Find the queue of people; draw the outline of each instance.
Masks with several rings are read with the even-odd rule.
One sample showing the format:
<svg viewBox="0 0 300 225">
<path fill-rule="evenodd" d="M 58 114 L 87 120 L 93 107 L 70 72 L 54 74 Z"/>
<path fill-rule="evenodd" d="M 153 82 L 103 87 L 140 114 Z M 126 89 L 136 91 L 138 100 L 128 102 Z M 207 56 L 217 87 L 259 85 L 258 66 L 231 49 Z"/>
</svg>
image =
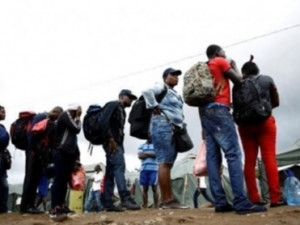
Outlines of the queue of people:
<svg viewBox="0 0 300 225">
<path fill-rule="evenodd" d="M 261 76 L 257 65 L 251 59 L 243 65 L 241 76 L 234 60 L 228 60 L 223 49 L 217 45 L 209 45 L 206 51 L 208 59 L 207 64 L 214 81 L 214 86 L 219 88 L 213 101 L 198 107 L 202 128 L 205 135 L 207 154 L 207 162 L 209 186 L 213 199 L 207 199 L 214 204 L 216 214 L 234 211 L 238 214 L 267 211 L 266 202 L 259 196 L 255 181 L 255 164 L 259 148 L 265 164 L 270 194 L 271 208 L 286 204 L 281 197 L 277 167 L 275 158 L 276 146 L 276 124 L 274 116 L 270 116 L 266 121 L 250 126 L 238 126 L 238 131 L 240 135 L 246 160 L 243 170 L 239 141 L 235 123 L 230 112 L 231 102 L 231 94 L 230 81 L 235 85 L 239 85 L 246 77 L 259 76 L 261 87 L 268 92 L 267 99 L 274 108 L 279 106 L 279 98 L 275 83 L 270 76 Z M 151 185 L 153 193 L 153 208 L 170 209 L 187 209 L 188 206 L 180 204 L 172 193 L 171 178 L 171 171 L 178 154 L 173 139 L 173 126 L 183 127 L 184 121 L 183 106 L 184 102 L 180 94 L 175 89 L 183 72 L 178 69 L 168 68 L 162 72 L 162 82 L 155 84 L 142 92 L 147 108 L 152 110 L 152 114 L 149 129 L 150 139 L 139 148 L 138 156 L 142 161 L 142 168 L 140 176 L 140 183 L 143 187 L 143 208 L 148 208 L 148 190 Z M 96 200 L 98 211 L 105 210 L 109 212 L 121 212 L 125 210 L 141 210 L 126 186 L 125 169 L 124 127 L 126 119 L 125 108 L 129 108 L 137 98 L 129 89 L 122 89 L 119 94 L 117 101 L 108 102 L 103 112 L 104 117 L 108 118 L 104 123 L 104 142 L 103 146 L 106 156 L 106 169 L 104 183 L 104 192 L 101 197 L 103 202 L 100 202 L 98 193 L 100 189 L 98 182 L 104 178 L 100 168 L 96 168 L 93 177 L 94 184 L 91 190 L 91 196 L 85 207 L 87 213 L 90 209 L 90 201 Z M 70 104 L 65 111 L 59 106 L 55 107 L 48 113 L 41 113 L 34 116 L 30 127 L 46 118 L 53 123 L 54 129 L 48 135 L 52 143 L 46 146 L 51 152 L 52 162 L 54 166 L 54 180 L 51 190 L 51 202 L 50 217 L 56 217 L 62 214 L 72 214 L 65 201 L 66 197 L 68 182 L 76 161 L 80 161 L 80 153 L 77 136 L 81 130 L 81 118 L 82 110 L 80 104 Z M 21 212 L 34 214 L 41 213 L 34 203 L 37 187 L 46 169 L 41 156 L 34 136 L 30 130 L 28 134 L 28 145 L 26 149 L 26 165 L 21 206 Z M 7 176 L 2 157 L 7 148 L 9 139 L 8 132 L 1 132 L 0 167 L 0 212 L 7 212 L 6 204 L 8 193 Z M 232 206 L 227 201 L 219 173 L 222 163 L 222 151 L 228 166 L 230 182 L 234 197 Z M 116 184 L 120 198 L 120 205 L 116 206 L 113 201 L 113 191 Z M 0 106 L 0 121 L 5 118 L 4 107 Z M 166 94 L 159 102 L 156 97 L 166 89 Z M 205 191 L 199 187 L 194 199 L 202 192 L 205 196 Z M 248 193 L 243 187 L 245 177 Z M 160 201 L 158 196 L 160 191 Z"/>
</svg>

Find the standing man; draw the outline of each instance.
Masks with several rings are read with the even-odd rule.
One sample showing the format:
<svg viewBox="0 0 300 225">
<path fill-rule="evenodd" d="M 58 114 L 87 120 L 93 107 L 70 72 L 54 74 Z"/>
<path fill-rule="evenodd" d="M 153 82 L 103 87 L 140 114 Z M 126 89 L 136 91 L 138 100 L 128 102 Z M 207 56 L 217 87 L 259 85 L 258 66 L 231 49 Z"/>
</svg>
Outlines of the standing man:
<svg viewBox="0 0 300 225">
<path fill-rule="evenodd" d="M 96 202 L 97 212 L 102 211 L 101 199 L 100 186 L 104 175 L 101 168 L 99 164 L 95 166 L 94 171 L 95 171 L 91 178 L 89 179 L 93 182 L 89 194 L 87 202 L 85 206 L 85 211 L 86 213 L 90 212 L 92 206 L 92 202 L 94 201 Z"/>
<path fill-rule="evenodd" d="M 11 157 L 10 153 L 7 149 L 7 147 L 9 143 L 9 135 L 5 127 L 1 124 L 0 125 L 0 214 L 3 213 L 7 213 L 8 209 L 7 203 L 8 203 L 9 188 L 7 178 L 7 170 L 10 169 L 11 165 Z M 0 121 L 4 120 L 6 116 L 5 108 L 2 106 L 0 106 Z"/>
<path fill-rule="evenodd" d="M 20 208 L 21 213 L 38 214 L 43 212 L 35 208 L 35 201 L 38 184 L 40 179 L 42 175 L 43 168 L 47 166 L 42 164 L 46 161 L 40 159 L 46 157 L 41 154 L 46 154 L 40 149 L 41 145 L 37 144 L 38 140 L 36 140 L 31 130 L 34 125 L 44 119 L 48 118 L 54 122 L 62 112 L 64 110 L 58 106 L 53 108 L 50 112 L 39 113 L 33 117 L 31 123 L 31 127 L 27 135 L 28 141 L 28 145 L 25 154 L 26 161 L 25 164 L 25 174 L 23 186 L 22 198 Z"/>
<path fill-rule="evenodd" d="M 214 79 L 214 87 L 221 86 L 213 102 L 207 104 L 199 107 L 199 112 L 201 120 L 202 126 L 205 132 L 206 145 L 207 151 L 207 161 L 208 173 L 211 191 L 215 201 L 215 212 L 227 212 L 235 210 L 236 213 L 241 214 L 266 211 L 265 207 L 252 204 L 245 195 L 241 156 L 241 152 L 234 122 L 231 114 L 230 113 L 230 87 L 229 80 L 236 84 L 241 83 L 241 77 L 237 71 L 235 62 L 232 59 L 230 64 L 226 58 L 225 52 L 219 45 L 211 45 L 207 48 L 206 52 L 208 59 L 208 66 Z M 228 166 L 231 185 L 234 197 L 233 206 L 228 203 L 226 199 L 224 190 L 221 184 L 221 179 L 219 175 L 219 170 L 222 163 L 222 158 L 221 149 L 223 150 Z M 223 85 L 219 85 L 222 81 Z"/>
<path fill-rule="evenodd" d="M 140 185 L 143 186 L 143 206 L 144 208 L 148 208 L 148 191 L 150 185 L 152 187 L 153 197 L 154 208 L 158 208 L 158 194 L 157 190 L 158 174 L 158 164 L 156 159 L 156 155 L 154 150 L 154 146 L 151 141 L 152 140 L 147 140 L 147 142 L 143 144 L 139 147 L 138 154 L 139 160 L 140 158 L 142 162 L 140 174 Z"/>
<path fill-rule="evenodd" d="M 125 168 L 126 168 L 124 156 L 124 148 L 123 144 L 124 138 L 124 128 L 126 117 L 125 107 L 130 107 L 133 101 L 138 98 L 134 95 L 133 95 L 131 91 L 127 89 L 123 89 L 119 94 L 119 100 L 109 102 L 105 105 L 103 113 L 103 118 L 106 118 L 103 122 L 103 128 L 106 142 L 102 145 L 106 153 L 106 169 L 104 187 L 104 206 L 107 211 L 123 211 L 123 209 L 119 207 L 114 206 L 112 201 L 114 186 L 114 182 L 116 182 L 120 198 L 121 198 L 121 206 L 129 210 L 139 210 L 140 208 L 131 196 L 128 190 L 126 185 L 125 174 Z"/>
<path fill-rule="evenodd" d="M 54 156 L 55 174 L 54 181 L 52 187 L 51 198 L 51 204 L 52 208 L 49 213 L 51 218 L 55 218 L 63 214 L 70 214 L 74 213 L 65 204 L 65 200 L 67 192 L 68 183 L 71 177 L 71 175 L 75 166 L 76 160 L 79 160 L 80 154 L 79 149 L 77 143 L 77 136 L 81 129 L 81 121 L 80 119 L 82 111 L 81 106 L 75 103 L 69 105 L 66 111 L 62 112 L 57 121 L 56 130 L 56 135 L 54 147 Z"/>
</svg>

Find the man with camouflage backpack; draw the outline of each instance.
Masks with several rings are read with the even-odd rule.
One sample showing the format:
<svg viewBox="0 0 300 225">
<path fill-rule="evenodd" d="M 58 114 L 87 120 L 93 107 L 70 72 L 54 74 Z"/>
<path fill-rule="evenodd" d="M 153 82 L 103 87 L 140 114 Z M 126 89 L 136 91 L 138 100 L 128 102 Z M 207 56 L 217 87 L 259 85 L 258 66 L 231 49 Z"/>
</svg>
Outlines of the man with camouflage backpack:
<svg viewBox="0 0 300 225">
<path fill-rule="evenodd" d="M 244 189 L 242 165 L 241 160 L 241 152 L 234 122 L 231 114 L 230 113 L 230 86 L 229 79 L 235 84 L 241 83 L 241 77 L 236 69 L 234 61 L 228 62 L 224 51 L 219 45 L 210 45 L 206 51 L 207 56 L 209 60 L 207 64 L 213 77 L 215 88 L 223 82 L 222 88 L 218 90 L 213 102 L 202 105 L 199 108 L 199 112 L 203 129 L 205 134 L 207 153 L 207 165 L 209 181 L 212 194 L 215 200 L 215 212 L 225 212 L 234 211 L 238 214 L 241 214 L 266 211 L 265 207 L 252 204 L 246 196 Z M 221 184 L 221 179 L 219 175 L 219 170 L 222 163 L 222 156 L 221 149 L 223 150 L 228 166 L 231 185 L 234 197 L 233 202 L 233 206 L 228 203 L 225 196 L 225 192 Z"/>
</svg>

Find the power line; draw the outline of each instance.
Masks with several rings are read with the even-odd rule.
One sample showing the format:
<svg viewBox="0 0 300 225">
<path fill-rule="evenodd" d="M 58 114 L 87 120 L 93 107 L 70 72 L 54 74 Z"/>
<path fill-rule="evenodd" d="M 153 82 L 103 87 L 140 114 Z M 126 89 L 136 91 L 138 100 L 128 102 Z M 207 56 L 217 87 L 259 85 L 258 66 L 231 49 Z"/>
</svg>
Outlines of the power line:
<svg viewBox="0 0 300 225">
<path fill-rule="evenodd" d="M 48 99 L 54 98 L 55 96 L 59 96 L 64 94 L 65 93 L 69 93 L 73 91 L 83 90 L 88 88 L 95 87 L 101 84 L 106 83 L 112 82 L 118 80 L 124 79 L 138 75 L 144 73 L 164 67 L 168 65 L 177 63 L 195 58 L 197 58 L 203 55 L 205 55 L 205 51 L 197 54 L 185 57 L 171 61 L 158 65 L 153 66 L 145 69 L 140 70 L 126 74 L 116 77 L 89 84 L 77 87 L 76 88 L 67 90 L 67 91 L 46 97 Z M 292 26 L 286 27 L 260 35 L 253 37 L 240 41 L 224 46 L 222 47 L 225 48 L 229 48 L 246 43 L 259 39 L 263 38 L 283 32 L 300 27 L 300 23 Z M 25 103 L 28 103 L 38 101 L 38 99 L 34 99 L 32 100 Z"/>
<path fill-rule="evenodd" d="M 205 55 L 205 52 L 202 52 L 195 55 L 193 55 L 178 59 L 162 64 L 154 66 L 144 69 L 133 72 L 119 76 L 114 78 L 108 79 L 104 81 L 100 81 L 102 85 L 104 82 L 111 82 L 117 80 L 126 78 L 130 77 L 143 73 L 158 69 L 164 67 L 168 65 L 177 63 L 195 58 L 199 57 L 200 56 Z M 237 42 L 225 46 L 222 48 L 229 48 L 259 39 L 266 37 L 283 32 L 300 27 L 300 24 L 297 24 L 292 26 L 283 28 L 275 31 L 273 31 L 260 35 L 247 39 Z M 96 82 L 96 83 L 91 86 L 97 86 L 100 82 Z"/>
</svg>

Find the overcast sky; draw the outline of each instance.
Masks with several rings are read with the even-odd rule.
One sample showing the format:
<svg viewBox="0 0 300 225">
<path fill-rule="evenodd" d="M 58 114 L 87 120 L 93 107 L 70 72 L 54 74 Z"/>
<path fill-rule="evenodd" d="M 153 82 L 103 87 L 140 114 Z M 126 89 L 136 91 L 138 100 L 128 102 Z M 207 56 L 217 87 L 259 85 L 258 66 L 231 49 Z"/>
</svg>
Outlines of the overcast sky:
<svg viewBox="0 0 300 225">
<path fill-rule="evenodd" d="M 141 91 L 157 82 L 162 82 L 161 75 L 164 69 L 171 66 L 184 72 L 197 61 L 206 59 L 204 52 L 209 44 L 218 44 L 224 47 L 228 56 L 236 60 L 239 67 L 253 54 L 262 74 L 267 74 L 272 76 L 279 89 L 281 104 L 280 108 L 274 110 L 278 127 L 278 152 L 282 152 L 299 138 L 300 121 L 299 116 L 300 107 L 298 98 L 300 94 L 299 86 L 300 80 L 299 72 L 300 32 L 300 0 L 272 1 L 262 0 L 242 1 L 236 0 L 212 1 L 191 0 L 187 1 L 171 0 L 128 0 L 90 1 L 36 0 L 18 0 L 0 1 L 0 105 L 5 105 L 7 112 L 7 119 L 3 122 L 8 129 L 20 110 L 48 111 L 57 104 L 65 108 L 69 103 L 76 102 L 80 103 L 85 111 L 90 103 L 103 104 L 108 101 L 116 99 L 121 88 L 130 88 L 135 94 L 140 95 Z M 194 141 L 195 147 L 192 152 L 196 153 L 200 145 L 200 136 L 201 130 L 197 109 L 185 106 L 185 115 L 189 131 Z M 18 151 L 12 145 L 8 148 L 14 156 L 13 166 L 9 173 L 9 183 L 19 183 L 23 181 L 25 158 L 24 152 Z M 130 171 L 141 166 L 137 156 L 137 148 L 143 142 L 129 136 L 127 123 L 125 146 L 127 167 Z M 105 162 L 102 147 L 95 147 L 93 157 L 87 154 L 88 142 L 84 140 L 81 132 L 79 145 L 82 153 L 81 161 L 85 164 Z M 181 93 L 182 87 L 182 76 L 176 90 Z"/>
</svg>

